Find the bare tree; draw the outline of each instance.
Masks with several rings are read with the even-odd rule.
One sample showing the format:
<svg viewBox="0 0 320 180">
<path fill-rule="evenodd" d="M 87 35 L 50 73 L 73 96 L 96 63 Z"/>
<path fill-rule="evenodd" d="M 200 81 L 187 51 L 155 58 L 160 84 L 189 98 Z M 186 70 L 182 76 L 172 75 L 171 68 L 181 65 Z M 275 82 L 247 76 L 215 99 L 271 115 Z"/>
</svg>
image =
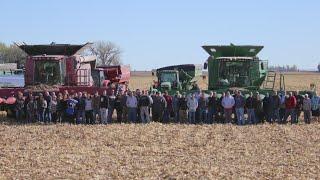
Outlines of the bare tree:
<svg viewBox="0 0 320 180">
<path fill-rule="evenodd" d="M 119 47 L 113 43 L 108 41 L 100 41 L 96 42 L 90 47 L 89 52 L 92 55 L 96 55 L 97 57 L 97 63 L 103 65 L 118 65 L 122 64 L 121 59 L 121 51 Z"/>
<path fill-rule="evenodd" d="M 318 65 L 318 70 L 320 73 L 320 62 Z"/>
</svg>

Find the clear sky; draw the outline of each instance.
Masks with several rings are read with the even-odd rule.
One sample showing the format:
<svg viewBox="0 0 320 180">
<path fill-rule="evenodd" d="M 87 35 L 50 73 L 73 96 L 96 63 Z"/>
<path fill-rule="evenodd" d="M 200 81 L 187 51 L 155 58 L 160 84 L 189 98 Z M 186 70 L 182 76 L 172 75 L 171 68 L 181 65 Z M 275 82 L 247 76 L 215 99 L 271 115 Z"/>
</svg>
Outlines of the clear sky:
<svg viewBox="0 0 320 180">
<path fill-rule="evenodd" d="M 41 0 L 0 0 L 0 41 L 10 44 L 14 42 L 25 42 L 31 44 L 56 42 L 57 43 L 84 43 L 88 41 L 107 40 L 116 43 L 123 51 L 122 59 L 125 64 L 130 64 L 133 69 L 140 70 L 151 69 L 168 65 L 187 63 L 203 64 L 207 57 L 205 51 L 201 49 L 201 45 L 222 44 L 262 45 L 266 46 L 259 55 L 263 59 L 268 59 L 270 64 L 296 64 L 300 68 L 310 69 L 315 68 L 320 59 L 320 1 L 316 0 L 258 0 L 223 0 L 136 0 Z"/>
</svg>

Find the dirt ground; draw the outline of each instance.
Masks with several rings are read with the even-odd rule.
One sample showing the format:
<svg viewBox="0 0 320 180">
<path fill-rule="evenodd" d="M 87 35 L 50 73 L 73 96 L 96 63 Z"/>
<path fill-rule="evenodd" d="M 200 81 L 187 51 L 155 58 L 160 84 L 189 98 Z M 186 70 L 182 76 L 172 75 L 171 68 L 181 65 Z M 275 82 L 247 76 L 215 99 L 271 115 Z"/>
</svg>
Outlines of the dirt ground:
<svg viewBox="0 0 320 180">
<path fill-rule="evenodd" d="M 119 124 L 104 126 L 100 125 L 90 126 L 58 125 L 0 125 L 0 179 L 59 179 L 63 178 L 72 179 L 169 179 L 173 178 L 184 179 L 237 179 L 241 178 L 252 179 L 316 179 L 320 177 L 320 138 L 319 134 L 320 124 L 302 125 L 268 125 L 246 126 L 242 127 L 230 125 L 165 125 L 153 123 L 147 125 Z"/>
<path fill-rule="evenodd" d="M 114 124 L 105 126 L 101 125 L 88 126 L 82 125 L 41 125 L 35 124 L 29 125 L 9 124 L 5 122 L 0 122 L 0 179 L 176 179 L 309 179 L 320 179 L 320 123 L 315 122 L 309 125 L 303 123 L 296 125 L 270 125 L 266 124 L 253 126 L 217 125 L 188 125 L 152 123 L 147 125 L 135 124 Z M 298 88 L 308 89 L 310 83 L 317 83 L 319 91 L 320 74 L 287 74 L 286 79 L 287 88 L 294 90 Z M 132 89 L 141 88 L 148 88 L 154 77 L 139 74 L 132 77 L 130 85 Z"/>
</svg>

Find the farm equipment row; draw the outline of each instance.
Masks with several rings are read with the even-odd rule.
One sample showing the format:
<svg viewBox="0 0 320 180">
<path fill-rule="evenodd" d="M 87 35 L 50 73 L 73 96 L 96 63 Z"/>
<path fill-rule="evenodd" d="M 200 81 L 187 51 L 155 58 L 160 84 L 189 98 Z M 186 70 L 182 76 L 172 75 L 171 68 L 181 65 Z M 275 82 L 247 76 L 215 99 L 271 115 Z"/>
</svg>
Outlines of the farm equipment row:
<svg viewBox="0 0 320 180">
<path fill-rule="evenodd" d="M 24 44 L 17 46 L 27 54 L 24 77 L 25 81 L 25 87 L 4 87 L 0 88 L 0 105 L 7 107 L 15 103 L 15 95 L 19 92 L 26 94 L 30 92 L 36 93 L 45 91 L 54 92 L 63 92 L 67 91 L 72 93 L 83 91 L 90 93 L 100 92 L 101 93 L 106 90 L 108 93 L 112 90 L 126 90 L 130 77 L 130 66 L 96 66 L 96 56 L 84 56 L 78 55 L 79 52 L 91 45 L 91 43 L 87 43 L 82 45 L 58 44 L 40 45 L 28 45 Z"/>
</svg>

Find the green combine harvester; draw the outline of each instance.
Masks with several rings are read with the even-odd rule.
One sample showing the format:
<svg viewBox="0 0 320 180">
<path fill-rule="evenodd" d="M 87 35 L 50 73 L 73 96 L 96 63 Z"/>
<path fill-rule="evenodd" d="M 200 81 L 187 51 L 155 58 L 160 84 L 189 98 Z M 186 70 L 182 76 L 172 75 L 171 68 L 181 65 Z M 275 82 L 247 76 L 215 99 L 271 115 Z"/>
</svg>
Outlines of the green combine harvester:
<svg viewBox="0 0 320 180">
<path fill-rule="evenodd" d="M 241 46 L 232 45 L 222 46 L 215 45 L 209 46 L 202 46 L 203 49 L 210 55 L 205 64 L 204 65 L 204 69 L 208 69 L 208 90 L 212 90 L 217 91 L 219 94 L 228 90 L 239 89 L 246 93 L 250 91 L 259 92 L 262 94 L 273 91 L 275 88 L 276 73 L 272 71 L 268 71 L 268 60 L 261 60 L 257 55 L 263 48 L 263 46 L 253 46 L 249 45 Z M 284 91 L 284 79 L 282 75 L 280 78 L 280 89 Z"/>
<path fill-rule="evenodd" d="M 163 67 L 156 70 L 157 82 L 154 83 L 150 89 L 152 91 L 158 91 L 162 92 L 167 91 L 171 95 L 176 93 L 176 91 L 185 92 L 191 92 L 199 90 L 198 83 L 197 85 L 197 81 L 202 75 L 202 65 L 188 64 L 184 64 L 182 65 L 178 65 Z M 155 75 L 154 72 L 153 75 Z"/>
</svg>

